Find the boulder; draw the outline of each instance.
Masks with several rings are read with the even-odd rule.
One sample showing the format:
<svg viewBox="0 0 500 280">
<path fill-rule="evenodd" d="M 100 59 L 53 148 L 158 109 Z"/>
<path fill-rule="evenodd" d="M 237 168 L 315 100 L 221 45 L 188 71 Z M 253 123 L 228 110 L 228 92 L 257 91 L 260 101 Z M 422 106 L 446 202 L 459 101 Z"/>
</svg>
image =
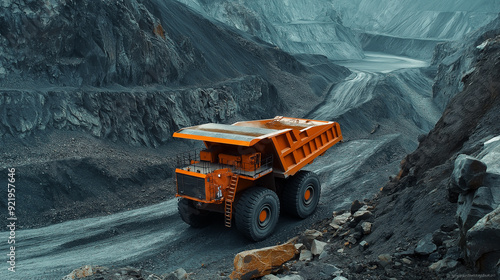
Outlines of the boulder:
<svg viewBox="0 0 500 280">
<path fill-rule="evenodd" d="M 430 270 L 439 273 L 445 273 L 450 271 L 454 269 L 459 265 L 458 261 L 450 259 L 443 259 L 436 262 L 432 263 L 429 267 Z"/>
<path fill-rule="evenodd" d="M 440 252 L 436 251 L 432 253 L 428 256 L 427 260 L 430 262 L 435 262 L 441 259 L 442 258 L 442 254 L 441 256 Z"/>
<path fill-rule="evenodd" d="M 363 222 L 361 225 L 363 232 L 364 235 L 370 234 L 371 232 L 372 223 L 368 222 Z"/>
<path fill-rule="evenodd" d="M 450 238 L 449 235 L 441 230 L 437 230 L 433 233 L 432 238 L 433 243 L 437 245 L 438 246 L 442 245 L 444 240 L 446 240 Z"/>
<path fill-rule="evenodd" d="M 182 269 L 184 268 L 180 268 L 176 270 L 172 273 L 178 278 L 176 279 L 186 279 L 188 278 L 188 274 L 187 274 L 186 270 Z"/>
<path fill-rule="evenodd" d="M 269 274 L 264 276 L 260 279 L 263 280 L 277 280 L 282 279 L 272 274 Z"/>
<path fill-rule="evenodd" d="M 485 273 L 491 273 L 495 272 L 498 261 L 500 257 L 500 206 L 493 211 L 482 218 L 466 233 L 466 257 L 469 262 L 473 264 L 478 271 Z"/>
<path fill-rule="evenodd" d="M 441 231 L 448 233 L 449 233 L 456 229 L 459 226 L 455 223 L 451 224 L 444 224 L 440 226 Z"/>
<path fill-rule="evenodd" d="M 86 277 L 94 275 L 96 273 L 101 270 L 105 269 L 104 267 L 100 267 L 94 266 L 86 265 L 74 270 L 69 274 L 63 277 L 62 279 L 64 280 L 77 279 Z"/>
<path fill-rule="evenodd" d="M 304 248 L 305 248 L 304 244 L 302 243 L 297 243 L 294 245 L 297 250 L 299 251 L 303 249 Z"/>
<path fill-rule="evenodd" d="M 378 262 L 382 267 L 386 267 L 388 265 L 392 263 L 392 256 L 389 254 L 382 254 L 378 256 Z"/>
<path fill-rule="evenodd" d="M 353 219 L 357 222 L 362 221 L 360 220 L 365 220 L 371 217 L 372 215 L 372 214 L 368 209 L 367 205 L 366 205 L 362 207 L 357 211 L 353 214 Z"/>
<path fill-rule="evenodd" d="M 444 257 L 444 258 L 454 260 L 460 260 L 458 259 L 462 258 L 462 252 L 459 247 L 452 247 L 448 249 Z"/>
<path fill-rule="evenodd" d="M 459 196 L 456 217 L 457 215 L 458 224 L 463 236 L 478 221 L 487 214 L 491 212 L 494 208 L 493 209 L 494 202 L 492 198 L 492 193 L 490 187 L 479 187 L 475 192 L 471 192 L 466 194 L 460 194 Z"/>
<path fill-rule="evenodd" d="M 491 173 L 500 174 L 500 136 L 497 136 L 485 142 L 483 146 L 483 150 L 481 152 L 477 157 L 488 166 L 487 170 Z"/>
<path fill-rule="evenodd" d="M 460 154 L 456 159 L 454 165 L 454 169 L 451 176 L 451 183 L 449 187 L 449 191 L 456 193 L 462 193 L 479 188 L 482 184 L 486 172 L 487 166 L 481 161 L 473 157 L 464 154 Z"/>
<path fill-rule="evenodd" d="M 234 262 L 234 270 L 230 276 L 231 279 L 251 279 L 269 274 L 275 269 L 281 266 L 282 264 L 291 259 L 296 255 L 296 249 L 292 241 L 291 242 L 280 245 L 258 249 L 250 250 L 238 253 L 235 257 Z"/>
<path fill-rule="evenodd" d="M 417 244 L 415 248 L 415 253 L 421 255 L 428 255 L 435 251 L 437 248 L 437 247 L 432 241 L 432 234 L 430 233 L 428 234 L 426 234 Z"/>
<path fill-rule="evenodd" d="M 352 202 L 350 210 L 350 213 L 353 214 L 357 211 L 362 207 L 364 206 L 364 203 L 360 202 L 357 200 L 356 200 Z"/>
<path fill-rule="evenodd" d="M 411 265 L 412 263 L 412 261 L 408 258 L 402 258 L 402 262 L 408 265 Z"/>
<path fill-rule="evenodd" d="M 300 275 L 288 275 L 286 276 L 285 276 L 281 278 L 278 279 L 285 280 L 304 280 L 304 278 Z"/>
<path fill-rule="evenodd" d="M 303 236 L 307 239 L 308 239 L 312 240 L 317 238 L 323 236 L 323 235 L 320 231 L 312 229 L 313 230 L 309 229 L 304 231 Z"/>
<path fill-rule="evenodd" d="M 324 258 L 328 257 L 328 255 L 327 251 L 323 251 L 323 253 L 322 251 L 318 258 L 320 260 L 324 259 Z"/>
<path fill-rule="evenodd" d="M 340 215 L 335 216 L 333 220 L 330 224 L 334 229 L 338 229 L 341 225 L 345 224 L 351 216 L 351 213 L 347 212 Z"/>
<path fill-rule="evenodd" d="M 319 255 L 324 251 L 324 247 L 328 244 L 325 242 L 320 241 L 316 240 L 313 240 L 311 248 L 311 253 L 314 255 Z"/>
<path fill-rule="evenodd" d="M 484 179 L 483 184 L 485 186 L 489 187 L 492 193 L 492 199 L 496 205 L 500 204 L 500 174 L 487 172 Z M 488 171 L 490 167 L 488 164 Z"/>
<path fill-rule="evenodd" d="M 304 244 L 305 247 L 310 250 L 311 249 L 313 240 L 314 240 L 319 237 L 321 237 L 324 235 L 319 231 L 315 230 L 311 230 L 307 229 L 309 230 L 304 231 L 300 237 L 299 238 L 299 242 Z"/>
<path fill-rule="evenodd" d="M 313 256 L 311 251 L 307 250 L 302 250 L 300 253 L 299 260 L 302 261 L 308 261 L 312 260 L 312 258 Z"/>
</svg>

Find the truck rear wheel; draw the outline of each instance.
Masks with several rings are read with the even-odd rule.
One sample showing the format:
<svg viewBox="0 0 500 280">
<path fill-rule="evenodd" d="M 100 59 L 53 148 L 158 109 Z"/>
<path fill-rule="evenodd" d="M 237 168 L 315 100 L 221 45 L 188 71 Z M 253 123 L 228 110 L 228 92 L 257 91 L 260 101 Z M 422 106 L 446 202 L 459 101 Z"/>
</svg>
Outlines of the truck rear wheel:
<svg viewBox="0 0 500 280">
<path fill-rule="evenodd" d="M 201 228 L 207 226 L 210 222 L 211 212 L 204 210 L 197 209 L 194 205 L 194 201 L 185 198 L 181 198 L 178 203 L 178 211 L 183 221 L 191 226 L 195 228 Z"/>
<path fill-rule="evenodd" d="M 278 196 L 271 190 L 261 187 L 255 187 L 249 189 L 244 192 L 236 205 L 235 214 L 235 220 L 237 228 L 242 234 L 254 241 L 259 241 L 264 239 L 271 235 L 275 228 L 278 221 L 280 208 Z"/>
<path fill-rule="evenodd" d="M 284 210 L 289 213 L 300 218 L 305 218 L 312 214 L 315 210 L 319 201 L 321 190 L 321 185 L 318 177 L 314 172 L 306 171 L 300 171 L 292 177 L 288 179 L 282 191 L 282 202 Z"/>
</svg>

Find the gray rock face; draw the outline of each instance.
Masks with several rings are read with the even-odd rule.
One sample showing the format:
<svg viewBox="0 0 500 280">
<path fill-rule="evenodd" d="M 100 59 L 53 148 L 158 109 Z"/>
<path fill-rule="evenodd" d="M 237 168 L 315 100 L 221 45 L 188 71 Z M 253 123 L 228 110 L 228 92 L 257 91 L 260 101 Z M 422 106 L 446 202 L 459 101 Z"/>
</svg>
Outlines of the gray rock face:
<svg viewBox="0 0 500 280">
<path fill-rule="evenodd" d="M 464 240 L 468 230 L 474 226 L 479 220 L 492 211 L 500 205 L 500 175 L 496 167 L 499 157 L 498 151 L 500 150 L 500 146 L 498 140 L 493 139 L 486 142 L 481 152 L 478 157 L 487 161 L 492 167 L 487 166 L 487 170 L 495 173 L 486 172 L 482 176 L 482 170 L 480 176 L 481 186 L 475 190 L 469 190 L 468 192 L 460 194 L 458 199 L 457 214 L 458 223 L 461 233 L 461 244 L 464 244 Z M 475 181 L 474 177 L 478 178 L 476 175 L 472 176 L 469 175 L 464 177 L 471 177 L 467 179 L 457 178 L 456 167 L 451 178 L 456 181 L 461 180 L 464 182 L 470 180 Z M 482 161 L 479 163 L 475 163 L 481 170 L 486 169 L 486 165 Z M 459 190 L 464 188 L 456 186 L 455 188 Z M 466 183 L 464 187 L 468 188 Z"/>
<path fill-rule="evenodd" d="M 437 248 L 437 247 L 432 241 L 432 234 L 430 233 L 426 235 L 425 235 L 417 244 L 415 248 L 415 253 L 421 255 L 428 255 L 435 251 Z"/>
<path fill-rule="evenodd" d="M 478 52 L 477 46 L 487 39 L 500 34 L 500 18 L 497 17 L 495 20 L 476 31 L 469 34 L 461 40 L 438 44 L 434 52 L 431 64 L 437 68 L 437 72 L 433 89 L 433 93 L 437 106 L 444 109 L 452 97 L 464 89 L 464 86 L 468 84 L 468 78 L 474 69 Z"/>
<path fill-rule="evenodd" d="M 496 209 L 485 216 L 481 219 L 467 232 L 466 239 L 466 251 L 467 259 L 480 271 L 488 273 L 495 273 L 497 268 L 497 263 L 500 258 L 500 207 L 497 207 Z"/>
<path fill-rule="evenodd" d="M 23 137 L 37 131 L 52 128 L 66 130 L 79 130 L 87 132 L 96 137 L 122 141 L 137 146 L 156 146 L 169 140 L 173 132 L 183 127 L 203 122 L 223 122 L 240 114 L 249 118 L 272 117 L 281 103 L 271 85 L 260 77 L 250 76 L 238 80 L 218 85 L 214 87 L 173 90 L 148 88 L 131 91 L 96 89 L 83 90 L 25 91 L 16 90 L 4 91 L 0 96 L 0 113 L 3 117 L 0 126 L 0 136 L 7 134 Z"/>
<path fill-rule="evenodd" d="M 454 169 L 451 178 L 451 182 L 450 191 L 458 193 L 465 193 L 469 191 L 474 190 L 478 188 L 482 185 L 483 181 L 486 171 L 486 165 L 479 160 L 473 157 L 462 154 L 457 157 L 455 161 Z"/>
<path fill-rule="evenodd" d="M 463 235 L 478 221 L 487 214 L 493 210 L 492 205 L 492 197 L 491 191 L 489 187 L 481 187 L 472 193 L 466 194 L 461 194 L 459 197 L 457 212 L 458 223 Z"/>
</svg>

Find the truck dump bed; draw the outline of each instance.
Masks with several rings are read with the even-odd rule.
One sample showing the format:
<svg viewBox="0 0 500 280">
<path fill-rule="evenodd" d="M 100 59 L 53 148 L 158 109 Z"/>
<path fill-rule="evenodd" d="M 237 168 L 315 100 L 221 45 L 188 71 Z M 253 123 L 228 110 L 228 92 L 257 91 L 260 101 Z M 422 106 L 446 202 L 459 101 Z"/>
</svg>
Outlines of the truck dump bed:
<svg viewBox="0 0 500 280">
<path fill-rule="evenodd" d="M 222 144 L 234 146 L 253 147 L 257 152 L 268 153 L 273 153 L 275 160 L 274 172 L 276 176 L 285 178 L 296 173 L 304 166 L 312 162 L 318 156 L 323 154 L 333 145 L 342 140 L 342 136 L 339 125 L 335 122 L 311 120 L 285 117 L 276 117 L 272 119 L 238 122 L 231 125 L 219 124 L 210 123 L 186 128 L 180 130 L 173 135 L 174 137 L 204 141 L 207 148 L 216 144 Z"/>
</svg>

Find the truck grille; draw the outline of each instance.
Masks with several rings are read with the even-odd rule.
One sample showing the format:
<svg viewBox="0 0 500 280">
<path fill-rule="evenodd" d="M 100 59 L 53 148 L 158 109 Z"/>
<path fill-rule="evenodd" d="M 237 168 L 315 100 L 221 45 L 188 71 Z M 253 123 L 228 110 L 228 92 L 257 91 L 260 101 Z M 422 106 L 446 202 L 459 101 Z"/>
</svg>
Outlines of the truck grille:
<svg viewBox="0 0 500 280">
<path fill-rule="evenodd" d="M 199 199 L 204 200 L 206 199 L 205 188 L 205 182 L 203 178 L 195 177 L 177 173 L 176 176 L 177 180 L 178 194 L 187 196 Z"/>
</svg>

